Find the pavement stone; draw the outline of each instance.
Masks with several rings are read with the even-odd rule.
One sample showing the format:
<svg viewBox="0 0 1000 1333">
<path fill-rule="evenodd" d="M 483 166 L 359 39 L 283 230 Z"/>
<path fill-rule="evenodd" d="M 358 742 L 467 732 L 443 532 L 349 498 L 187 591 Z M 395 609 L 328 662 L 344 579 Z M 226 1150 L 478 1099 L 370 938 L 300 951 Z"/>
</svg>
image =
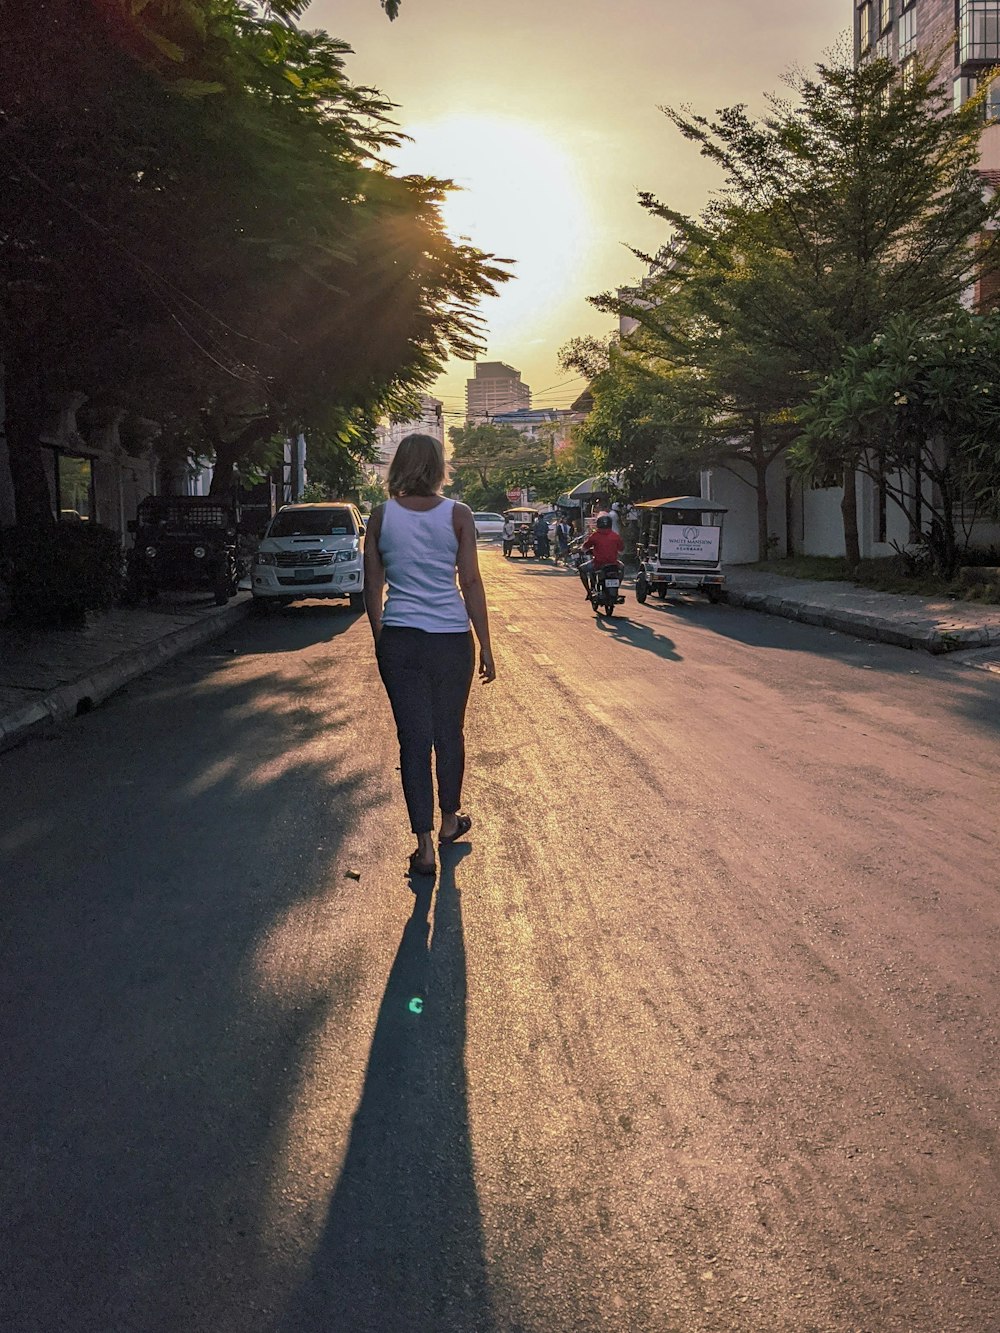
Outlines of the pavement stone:
<svg viewBox="0 0 1000 1333">
<path fill-rule="evenodd" d="M 251 597 L 245 590 L 227 606 L 220 608 L 187 594 L 166 595 L 154 608 L 121 608 L 91 619 L 83 630 L 27 631 L 0 626 L 0 750 L 11 747 L 33 731 L 58 725 L 93 707 L 130 680 L 226 630 L 250 611 Z M 814 582 L 730 566 L 725 597 L 730 604 L 890 644 L 937 654 L 950 653 L 961 664 L 1000 674 L 1000 607 L 870 591 L 845 582 Z"/>
</svg>

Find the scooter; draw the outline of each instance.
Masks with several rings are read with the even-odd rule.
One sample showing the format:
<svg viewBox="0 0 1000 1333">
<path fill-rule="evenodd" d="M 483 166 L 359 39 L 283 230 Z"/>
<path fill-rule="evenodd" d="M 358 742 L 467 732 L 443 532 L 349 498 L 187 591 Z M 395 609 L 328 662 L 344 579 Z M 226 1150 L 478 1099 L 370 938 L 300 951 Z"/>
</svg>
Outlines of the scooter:
<svg viewBox="0 0 1000 1333">
<path fill-rule="evenodd" d="M 595 612 L 600 612 L 602 604 L 606 615 L 612 616 L 616 605 L 624 604 L 625 598 L 619 594 L 621 579 L 621 568 L 618 564 L 604 565 L 596 570 L 594 581 L 590 594 L 590 600 Z"/>
</svg>

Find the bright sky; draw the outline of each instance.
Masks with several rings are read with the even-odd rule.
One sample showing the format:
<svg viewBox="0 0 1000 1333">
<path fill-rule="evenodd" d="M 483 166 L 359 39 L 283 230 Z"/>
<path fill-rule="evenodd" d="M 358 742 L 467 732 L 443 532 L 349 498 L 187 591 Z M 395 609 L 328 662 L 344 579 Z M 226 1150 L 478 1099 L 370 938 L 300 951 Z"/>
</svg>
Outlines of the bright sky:
<svg viewBox="0 0 1000 1333">
<path fill-rule="evenodd" d="M 377 0 L 312 0 L 302 25 L 324 28 L 355 48 L 347 67 L 354 82 L 376 87 L 398 106 L 398 124 L 414 139 L 395 156 L 399 170 L 448 177 L 464 188 L 446 206 L 447 225 L 485 250 L 516 260 L 516 277 L 482 307 L 489 326 L 485 358 L 513 364 L 533 390 L 533 406 L 567 407 L 584 386 L 557 367 L 558 348 L 575 335 L 606 333 L 613 323 L 587 305 L 587 296 L 638 280 L 645 269 L 626 247 L 652 252 L 667 239 L 667 230 L 638 207 L 637 190 L 650 190 L 681 211 L 699 212 L 715 180 L 712 170 L 657 109 L 663 104 L 688 105 L 701 113 L 742 102 L 759 110 L 764 92 L 783 92 L 782 75 L 793 66 L 810 67 L 835 45 L 852 18 L 848 0 L 500 0 L 402 0 L 400 17 L 389 24 Z M 451 362 L 435 388 L 453 425 L 461 420 L 470 363 Z"/>
</svg>

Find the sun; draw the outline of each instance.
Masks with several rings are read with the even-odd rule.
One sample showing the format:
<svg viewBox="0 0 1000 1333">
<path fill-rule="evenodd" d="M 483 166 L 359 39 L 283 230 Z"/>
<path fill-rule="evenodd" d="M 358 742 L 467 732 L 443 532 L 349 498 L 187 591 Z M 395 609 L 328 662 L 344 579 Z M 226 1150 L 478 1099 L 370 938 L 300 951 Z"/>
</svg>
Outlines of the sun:
<svg viewBox="0 0 1000 1333">
<path fill-rule="evenodd" d="M 515 281 L 505 287 L 489 317 L 494 334 L 503 332 L 502 325 L 523 323 L 525 313 L 533 310 L 536 324 L 539 305 L 565 298 L 567 283 L 576 286 L 590 231 L 589 210 L 578 164 L 560 141 L 536 125 L 505 116 L 454 116 L 404 128 L 412 140 L 394 153 L 396 170 L 445 177 L 457 185 L 441 208 L 446 227 L 454 239 L 464 239 L 489 252 L 515 261 Z"/>
</svg>

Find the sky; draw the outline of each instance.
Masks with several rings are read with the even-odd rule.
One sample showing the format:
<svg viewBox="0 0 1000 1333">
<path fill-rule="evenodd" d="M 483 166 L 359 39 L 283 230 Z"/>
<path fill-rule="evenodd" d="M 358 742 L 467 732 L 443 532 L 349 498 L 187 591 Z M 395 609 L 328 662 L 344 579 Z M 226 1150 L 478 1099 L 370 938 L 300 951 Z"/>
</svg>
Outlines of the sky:
<svg viewBox="0 0 1000 1333">
<path fill-rule="evenodd" d="M 668 239 L 667 227 L 640 208 L 636 192 L 647 189 L 681 212 L 699 213 L 718 181 L 713 169 L 658 110 L 670 104 L 705 113 L 740 102 L 761 111 L 765 93 L 783 93 L 783 76 L 794 67 L 809 69 L 837 44 L 852 20 L 849 0 L 458 0 L 401 0 L 400 16 L 390 24 L 376 0 L 312 0 L 301 25 L 324 29 L 352 45 L 346 71 L 355 83 L 376 87 L 397 106 L 395 119 L 411 140 L 390 156 L 398 170 L 446 177 L 462 188 L 444 206 L 447 229 L 490 252 L 515 260 L 515 278 L 481 306 L 487 325 L 484 360 L 501 360 L 520 370 L 537 407 L 568 407 L 585 383 L 559 367 L 558 351 L 571 337 L 611 332 L 615 322 L 589 306 L 586 297 L 638 281 L 645 269 L 628 246 L 650 254 Z M 447 424 L 461 424 L 470 362 L 451 361 L 431 392 L 444 401 Z"/>
</svg>

